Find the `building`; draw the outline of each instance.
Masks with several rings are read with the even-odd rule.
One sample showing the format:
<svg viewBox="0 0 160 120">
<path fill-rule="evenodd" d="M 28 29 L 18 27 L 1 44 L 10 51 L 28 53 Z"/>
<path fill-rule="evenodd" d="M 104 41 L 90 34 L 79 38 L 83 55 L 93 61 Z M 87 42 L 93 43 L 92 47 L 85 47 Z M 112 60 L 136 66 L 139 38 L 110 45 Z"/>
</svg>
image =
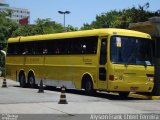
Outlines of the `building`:
<svg viewBox="0 0 160 120">
<path fill-rule="evenodd" d="M 0 12 L 5 12 L 7 10 L 11 10 L 11 14 L 7 17 L 9 18 L 16 21 L 18 23 L 22 24 L 26 24 L 30 23 L 30 11 L 29 13 L 28 9 L 19 8 L 11 7 L 10 7 L 8 3 L 7 5 L 4 1 L 0 0 Z"/>
</svg>

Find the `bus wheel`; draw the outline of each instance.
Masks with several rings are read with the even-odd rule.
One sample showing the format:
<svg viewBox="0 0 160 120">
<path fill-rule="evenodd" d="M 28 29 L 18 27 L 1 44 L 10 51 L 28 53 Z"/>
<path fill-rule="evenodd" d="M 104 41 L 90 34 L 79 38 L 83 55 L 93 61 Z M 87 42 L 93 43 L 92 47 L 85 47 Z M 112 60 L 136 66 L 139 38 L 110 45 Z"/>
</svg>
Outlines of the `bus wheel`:
<svg viewBox="0 0 160 120">
<path fill-rule="evenodd" d="M 119 92 L 119 96 L 122 98 L 127 98 L 130 92 Z"/>
<path fill-rule="evenodd" d="M 93 84 L 91 80 L 89 79 L 88 78 L 85 82 L 85 84 L 84 88 L 87 95 L 93 95 L 94 92 L 93 88 Z"/>
<path fill-rule="evenodd" d="M 35 79 L 34 75 L 29 75 L 28 80 L 28 84 L 30 88 L 35 88 Z"/>
<path fill-rule="evenodd" d="M 26 78 L 25 80 L 25 75 L 24 74 L 20 74 L 19 78 L 20 86 L 20 87 L 25 88 L 26 86 L 26 81 L 25 83 Z"/>
</svg>

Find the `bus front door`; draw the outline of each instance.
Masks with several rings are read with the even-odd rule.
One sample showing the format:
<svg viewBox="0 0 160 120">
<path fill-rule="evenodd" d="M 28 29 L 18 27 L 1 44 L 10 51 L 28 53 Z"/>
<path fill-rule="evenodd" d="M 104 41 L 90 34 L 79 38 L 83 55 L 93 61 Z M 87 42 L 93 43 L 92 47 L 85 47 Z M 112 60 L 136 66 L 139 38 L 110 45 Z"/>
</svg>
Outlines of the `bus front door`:
<svg viewBox="0 0 160 120">
<path fill-rule="evenodd" d="M 103 90 L 107 89 L 107 68 L 106 70 L 107 62 L 107 38 L 101 38 L 101 40 L 100 47 L 101 45 L 100 49 L 100 53 L 99 66 L 99 74 L 98 85 L 98 89 Z"/>
</svg>

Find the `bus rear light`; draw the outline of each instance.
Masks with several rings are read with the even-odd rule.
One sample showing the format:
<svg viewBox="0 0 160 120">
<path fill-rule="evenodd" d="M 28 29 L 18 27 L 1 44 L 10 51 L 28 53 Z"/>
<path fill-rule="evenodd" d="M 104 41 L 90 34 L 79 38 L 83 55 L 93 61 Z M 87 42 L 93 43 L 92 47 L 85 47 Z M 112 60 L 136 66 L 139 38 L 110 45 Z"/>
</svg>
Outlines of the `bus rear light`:
<svg viewBox="0 0 160 120">
<path fill-rule="evenodd" d="M 109 75 L 109 80 L 113 81 L 114 79 L 114 75 Z"/>
</svg>

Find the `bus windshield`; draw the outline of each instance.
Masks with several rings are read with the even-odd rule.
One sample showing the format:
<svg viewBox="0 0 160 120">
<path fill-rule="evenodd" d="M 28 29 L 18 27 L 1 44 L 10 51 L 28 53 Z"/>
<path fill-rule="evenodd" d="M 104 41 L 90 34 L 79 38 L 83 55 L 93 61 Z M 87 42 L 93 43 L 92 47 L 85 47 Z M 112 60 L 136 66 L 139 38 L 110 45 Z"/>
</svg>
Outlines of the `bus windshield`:
<svg viewBox="0 0 160 120">
<path fill-rule="evenodd" d="M 121 36 L 112 36 L 111 39 L 111 59 L 112 63 L 119 64 L 124 64 L 129 65 L 127 64 L 134 65 L 140 65 L 149 66 L 153 65 L 152 54 L 152 41 L 150 39 L 142 38 L 133 37 Z"/>
</svg>

